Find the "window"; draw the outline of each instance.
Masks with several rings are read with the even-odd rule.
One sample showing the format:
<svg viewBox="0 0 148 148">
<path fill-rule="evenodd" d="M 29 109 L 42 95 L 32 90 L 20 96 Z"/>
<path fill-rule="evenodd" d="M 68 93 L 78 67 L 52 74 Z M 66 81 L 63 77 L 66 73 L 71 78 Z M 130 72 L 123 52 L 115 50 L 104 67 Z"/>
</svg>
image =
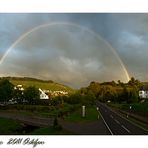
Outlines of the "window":
<svg viewBox="0 0 148 148">
<path fill-rule="evenodd" d="M 139 94 L 142 94 L 143 92 L 144 91 L 139 91 Z"/>
</svg>

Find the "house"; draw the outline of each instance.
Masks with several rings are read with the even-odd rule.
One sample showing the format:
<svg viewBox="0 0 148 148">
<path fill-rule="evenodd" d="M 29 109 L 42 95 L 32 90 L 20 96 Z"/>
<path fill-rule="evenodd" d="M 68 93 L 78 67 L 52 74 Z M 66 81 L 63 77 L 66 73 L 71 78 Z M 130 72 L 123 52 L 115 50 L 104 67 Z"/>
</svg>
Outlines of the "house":
<svg viewBox="0 0 148 148">
<path fill-rule="evenodd" d="M 40 99 L 45 99 L 43 100 L 48 99 L 49 99 L 48 95 L 41 89 L 39 88 L 40 95 Z"/>
<path fill-rule="evenodd" d="M 13 88 L 16 90 L 24 91 L 24 89 L 22 85 L 18 85 Z"/>
<path fill-rule="evenodd" d="M 139 96 L 141 99 L 148 98 L 148 88 L 144 87 L 142 87 L 139 91 Z"/>
<path fill-rule="evenodd" d="M 52 97 L 63 96 L 68 96 L 68 92 L 59 90 L 60 91 L 49 91 L 49 93 Z"/>
</svg>

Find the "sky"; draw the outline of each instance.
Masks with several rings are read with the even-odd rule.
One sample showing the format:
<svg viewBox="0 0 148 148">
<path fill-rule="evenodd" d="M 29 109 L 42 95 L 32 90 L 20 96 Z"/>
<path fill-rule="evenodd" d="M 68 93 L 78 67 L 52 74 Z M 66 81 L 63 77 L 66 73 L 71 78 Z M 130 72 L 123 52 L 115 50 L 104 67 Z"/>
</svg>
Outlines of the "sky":
<svg viewBox="0 0 148 148">
<path fill-rule="evenodd" d="M 0 76 L 23 76 L 32 77 L 50 80 L 70 86 L 74 88 L 78 88 L 89 85 L 90 81 L 97 81 L 101 82 L 105 81 L 120 80 L 124 82 L 127 82 L 129 78 L 133 76 L 141 81 L 148 81 L 148 68 L 147 70 L 148 62 L 148 14 L 131 14 L 125 13 L 121 14 L 115 13 L 51 13 L 37 13 L 33 14 L 29 13 L 0 13 Z M 9 48 L 9 52 L 7 52 Z"/>
</svg>

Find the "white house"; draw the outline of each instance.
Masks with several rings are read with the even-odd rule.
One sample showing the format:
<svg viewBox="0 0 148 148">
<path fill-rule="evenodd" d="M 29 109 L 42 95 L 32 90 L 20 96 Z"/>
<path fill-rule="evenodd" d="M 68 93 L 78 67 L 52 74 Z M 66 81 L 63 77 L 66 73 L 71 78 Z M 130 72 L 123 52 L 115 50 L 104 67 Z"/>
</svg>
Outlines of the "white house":
<svg viewBox="0 0 148 148">
<path fill-rule="evenodd" d="M 48 95 L 41 89 L 39 88 L 40 95 L 40 99 L 49 99 Z"/>
<path fill-rule="evenodd" d="M 139 97 L 142 98 L 148 98 L 148 88 L 144 88 L 144 87 L 140 89 L 139 92 Z"/>
<path fill-rule="evenodd" d="M 68 92 L 64 91 L 49 91 L 49 93 L 50 93 L 52 97 L 61 96 L 67 96 L 68 94 Z"/>
<path fill-rule="evenodd" d="M 14 87 L 15 90 L 19 90 L 24 91 L 24 89 L 22 85 L 18 85 Z"/>
</svg>

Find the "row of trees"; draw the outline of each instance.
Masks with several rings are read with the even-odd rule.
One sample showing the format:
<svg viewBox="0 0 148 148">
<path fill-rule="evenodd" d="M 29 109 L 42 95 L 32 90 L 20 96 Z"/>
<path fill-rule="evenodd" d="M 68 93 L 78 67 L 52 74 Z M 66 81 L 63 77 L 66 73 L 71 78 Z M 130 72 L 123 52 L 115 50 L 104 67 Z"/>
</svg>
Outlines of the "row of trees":
<svg viewBox="0 0 148 148">
<path fill-rule="evenodd" d="M 138 102 L 139 97 L 138 96 L 138 92 L 141 85 L 140 81 L 137 80 L 132 77 L 127 84 L 120 81 L 117 83 L 113 81 L 111 82 L 97 83 L 99 82 L 91 82 L 89 86 L 88 87 L 82 88 L 74 94 L 71 95 L 67 97 L 65 96 L 62 97 L 60 96 L 51 100 L 52 105 L 64 104 L 62 103 L 65 102 L 69 104 L 75 104 L 92 105 L 97 100 L 104 102 L 108 101 L 109 100 L 113 102 L 117 102 L 119 103 L 123 102 L 130 103 Z M 21 103 L 25 102 L 29 104 L 37 104 L 40 102 L 40 98 L 39 91 L 38 89 L 32 86 L 31 86 L 27 88 L 22 92 L 21 90 L 17 89 L 14 90 L 14 86 L 7 80 L 0 80 L 0 102 L 6 102 L 12 99 L 12 98 L 16 100 L 18 102 L 16 103 Z"/>
<path fill-rule="evenodd" d="M 22 92 L 22 91 L 18 89 L 14 89 L 14 85 L 7 80 L 0 80 L 0 102 L 7 103 L 5 102 L 9 102 L 8 101 L 13 99 L 14 100 L 18 102 L 16 103 L 21 103 L 25 102 L 29 104 L 36 104 L 39 100 L 40 99 L 39 90 L 33 86 L 31 86 L 27 88 Z"/>
<path fill-rule="evenodd" d="M 23 103 L 32 105 L 35 104 L 45 104 L 40 99 L 40 97 L 39 90 L 33 86 L 31 86 L 27 88 L 22 92 L 22 91 L 18 89 L 14 89 L 14 85 L 9 81 L 5 79 L 6 80 L 0 80 L 0 102 L 2 103 L 6 103 L 11 100 L 15 101 L 19 104 L 23 104 Z M 92 91 L 88 91 L 87 93 L 83 93 L 82 95 L 81 91 L 76 92 L 76 93 L 69 96 L 60 96 L 56 97 L 51 100 L 51 104 L 55 106 L 60 105 L 64 103 L 73 104 L 82 104 L 89 105 L 94 104 L 95 98 L 94 93 L 93 95 Z M 46 102 L 47 106 L 49 103 Z"/>
<path fill-rule="evenodd" d="M 115 102 L 121 103 L 122 102 L 131 103 L 138 102 L 139 98 L 139 89 L 141 86 L 141 85 L 140 81 L 136 80 L 132 77 L 129 81 L 128 83 L 124 83 L 120 81 L 118 81 L 118 83 L 113 82 L 115 81 L 109 82 L 100 83 L 96 82 L 91 82 L 89 86 L 85 88 L 82 88 L 81 91 L 82 94 L 87 92 L 90 91 L 95 95 L 96 99 L 100 101 L 105 102 L 109 100 Z"/>
<path fill-rule="evenodd" d="M 1 80 L 0 83 L 0 102 L 6 102 L 10 100 L 11 98 L 12 100 L 13 94 L 13 85 L 7 80 Z"/>
<path fill-rule="evenodd" d="M 56 97 L 51 100 L 51 105 L 56 106 L 67 103 L 68 104 L 75 105 L 79 104 L 80 105 L 85 105 L 89 106 L 90 105 L 94 105 L 96 98 L 94 94 L 90 91 L 85 94 L 81 94 L 81 92 L 79 91 L 75 92 L 77 93 L 72 94 L 69 96 L 60 96 Z"/>
</svg>

